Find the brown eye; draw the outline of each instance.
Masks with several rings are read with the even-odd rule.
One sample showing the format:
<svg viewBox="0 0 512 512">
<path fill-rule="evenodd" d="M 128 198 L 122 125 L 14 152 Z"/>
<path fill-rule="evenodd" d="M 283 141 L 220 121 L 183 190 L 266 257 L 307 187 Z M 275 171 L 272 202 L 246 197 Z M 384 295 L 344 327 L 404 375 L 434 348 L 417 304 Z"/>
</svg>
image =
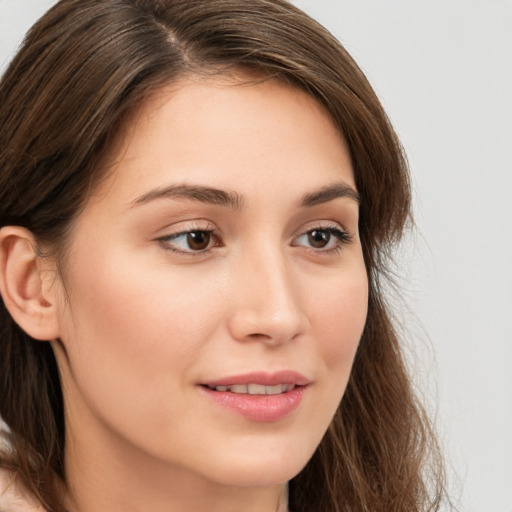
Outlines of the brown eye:
<svg viewBox="0 0 512 512">
<path fill-rule="evenodd" d="M 213 247 L 219 245 L 219 241 L 212 231 L 214 230 L 208 230 L 195 230 L 185 231 L 158 239 L 165 249 L 181 254 L 187 254 L 191 255 L 195 254 L 206 253 Z"/>
<path fill-rule="evenodd" d="M 329 244 L 332 235 L 330 230 L 321 230 L 315 229 L 307 233 L 308 242 L 311 247 L 319 249 L 323 248 Z"/>
<path fill-rule="evenodd" d="M 319 227 L 305 231 L 299 236 L 293 240 L 292 245 L 305 247 L 315 251 L 319 254 L 330 254 L 332 251 L 341 250 L 343 246 L 349 243 L 352 239 L 350 234 L 344 230 L 337 227 Z"/>
<path fill-rule="evenodd" d="M 211 239 L 211 232 L 205 231 L 190 231 L 187 235 L 186 239 L 188 247 L 192 250 L 199 251 L 207 249 L 210 243 Z"/>
</svg>

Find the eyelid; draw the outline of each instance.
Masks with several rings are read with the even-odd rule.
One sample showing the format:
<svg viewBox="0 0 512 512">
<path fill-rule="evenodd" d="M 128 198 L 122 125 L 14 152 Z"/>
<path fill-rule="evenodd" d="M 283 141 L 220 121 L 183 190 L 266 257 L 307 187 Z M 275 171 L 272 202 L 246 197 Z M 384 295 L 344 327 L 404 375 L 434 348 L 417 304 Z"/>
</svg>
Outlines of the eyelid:
<svg viewBox="0 0 512 512">
<path fill-rule="evenodd" d="M 160 239 L 169 238 L 193 231 L 217 231 L 218 229 L 215 224 L 208 220 L 195 219 L 193 220 L 187 220 L 176 223 L 159 230 L 159 232 L 164 233 L 161 235 L 156 235 L 154 239 L 156 240 Z"/>
<path fill-rule="evenodd" d="M 335 221 L 327 220 L 319 220 L 306 223 L 299 228 L 293 236 L 295 238 L 302 235 L 314 230 L 334 230 L 342 232 L 352 236 L 350 230 L 346 229 L 341 223 Z"/>
<path fill-rule="evenodd" d="M 159 242 L 165 250 L 181 255 L 192 257 L 197 257 L 209 255 L 214 248 L 223 246 L 222 237 L 216 225 L 207 220 L 194 220 L 181 222 L 173 226 L 174 229 L 167 228 L 168 230 L 163 236 L 157 236 L 154 240 Z M 354 235 L 340 223 L 332 220 L 320 220 L 309 222 L 296 231 L 289 244 L 294 247 L 301 247 L 310 252 L 316 254 L 327 254 L 340 251 L 345 246 L 354 240 Z M 196 250 L 180 248 L 177 243 L 173 245 L 173 241 L 192 232 L 201 232 L 210 234 L 214 243 L 203 249 Z M 334 247 L 314 247 L 301 243 L 296 243 L 298 239 L 316 230 L 329 232 L 333 239 L 326 243 L 331 246 L 334 241 Z"/>
<path fill-rule="evenodd" d="M 195 220 L 194 221 L 190 221 L 179 223 L 177 228 L 171 231 L 167 231 L 164 235 L 156 237 L 154 240 L 159 242 L 164 249 L 181 255 L 195 257 L 208 254 L 212 248 L 223 245 L 219 242 L 221 239 L 220 234 L 216 233 L 218 230 L 216 226 L 209 221 Z M 186 235 L 192 232 L 198 232 L 209 233 L 216 241 L 213 246 L 202 250 L 183 250 L 172 245 L 171 241 L 185 235 Z"/>
<path fill-rule="evenodd" d="M 339 252 L 345 246 L 354 240 L 354 235 L 339 223 L 332 221 L 315 221 L 305 225 L 296 233 L 292 239 L 292 246 L 303 247 L 307 250 L 313 253 L 326 255 L 335 252 Z M 305 235 L 315 230 L 322 231 L 329 231 L 336 239 L 336 243 L 334 247 L 326 248 L 317 248 L 304 246 L 301 244 L 294 244 L 293 242 Z"/>
</svg>

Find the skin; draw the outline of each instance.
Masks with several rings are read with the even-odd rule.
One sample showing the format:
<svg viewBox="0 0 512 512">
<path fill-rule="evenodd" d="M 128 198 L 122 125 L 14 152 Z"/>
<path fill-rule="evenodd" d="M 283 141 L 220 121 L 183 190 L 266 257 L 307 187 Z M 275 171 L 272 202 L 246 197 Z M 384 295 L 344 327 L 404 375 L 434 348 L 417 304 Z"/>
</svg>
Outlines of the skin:
<svg viewBox="0 0 512 512">
<path fill-rule="evenodd" d="M 70 510 L 84 512 L 98 511 L 276 511 L 287 482 L 303 468 L 321 440 L 344 393 L 367 314 L 367 279 L 358 233 L 358 201 L 349 195 L 327 198 L 311 206 L 302 205 L 304 197 L 335 185 L 356 190 L 348 148 L 321 105 L 304 93 L 273 81 L 256 84 L 190 79 L 163 90 L 148 100 L 128 127 L 120 147 L 111 158 L 111 173 L 99 186 L 76 221 L 61 275 L 46 288 L 55 313 L 59 341 L 52 341 L 61 373 L 66 409 L 66 469 Z M 308 378 L 300 406 L 279 421 L 255 422 L 209 399 L 200 383 L 255 371 L 273 372 L 292 369 Z M 238 204 L 212 204 L 194 197 L 157 197 L 159 190 L 175 186 L 209 187 L 236 196 Z M 214 230 L 205 249 L 192 250 L 185 233 Z M 313 246 L 311 234 L 316 228 L 328 243 L 325 247 Z M 349 240 L 335 238 L 336 232 L 348 233 Z"/>
</svg>

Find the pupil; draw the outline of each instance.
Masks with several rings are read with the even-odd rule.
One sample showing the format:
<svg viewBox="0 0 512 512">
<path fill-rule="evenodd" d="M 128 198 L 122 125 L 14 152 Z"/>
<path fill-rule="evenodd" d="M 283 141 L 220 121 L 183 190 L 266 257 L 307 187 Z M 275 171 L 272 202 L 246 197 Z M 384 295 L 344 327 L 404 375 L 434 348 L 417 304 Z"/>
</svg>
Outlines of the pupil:
<svg viewBox="0 0 512 512">
<path fill-rule="evenodd" d="M 309 242 L 312 247 L 317 248 L 321 248 L 325 247 L 328 243 L 330 239 L 330 232 L 323 230 L 312 230 L 308 235 Z"/>
<path fill-rule="evenodd" d="M 201 231 L 192 231 L 187 236 L 187 241 L 188 245 L 191 249 L 198 250 L 203 250 L 207 248 L 209 244 L 211 236 L 209 232 Z"/>
</svg>

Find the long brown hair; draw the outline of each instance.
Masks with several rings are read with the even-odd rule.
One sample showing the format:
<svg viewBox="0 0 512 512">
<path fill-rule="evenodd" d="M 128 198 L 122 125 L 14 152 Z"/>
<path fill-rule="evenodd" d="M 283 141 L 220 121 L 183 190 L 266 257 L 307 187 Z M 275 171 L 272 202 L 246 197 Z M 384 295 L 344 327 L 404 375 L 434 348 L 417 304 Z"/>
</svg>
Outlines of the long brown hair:
<svg viewBox="0 0 512 512">
<path fill-rule="evenodd" d="M 187 74 L 227 74 L 243 70 L 300 87 L 324 106 L 349 144 L 357 188 L 361 196 L 360 232 L 370 287 L 368 317 L 346 393 L 321 444 L 308 464 L 290 483 L 290 509 L 297 512 L 437 511 L 444 496 L 442 464 L 427 418 L 415 398 L 381 288 L 391 250 L 400 239 L 409 217 L 410 189 L 406 162 L 399 142 L 371 86 L 344 48 L 320 25 L 285 0 L 61 0 L 30 30 L 22 47 L 0 82 L 0 226 L 17 225 L 28 228 L 39 241 L 53 246 L 57 254 L 62 254 L 73 222 L 101 175 L 101 165 L 128 116 L 155 90 Z M 0 414 L 9 426 L 12 450 L 0 456 L 0 465 L 17 473 L 20 480 L 51 512 L 64 512 L 57 489 L 59 478 L 65 479 L 63 461 L 65 447 L 63 402 L 58 370 L 50 345 L 32 339 L 13 322 L 2 301 L 0 305 Z"/>
</svg>

